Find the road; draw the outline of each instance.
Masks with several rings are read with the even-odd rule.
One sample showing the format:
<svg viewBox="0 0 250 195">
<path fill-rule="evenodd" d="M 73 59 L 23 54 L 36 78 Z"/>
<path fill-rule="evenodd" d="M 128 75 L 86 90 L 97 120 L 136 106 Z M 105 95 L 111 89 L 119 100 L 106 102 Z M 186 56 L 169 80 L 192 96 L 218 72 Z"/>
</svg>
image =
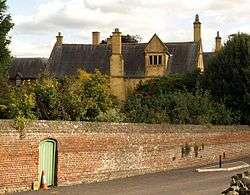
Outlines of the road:
<svg viewBox="0 0 250 195">
<path fill-rule="evenodd" d="M 129 178 L 121 179 L 99 183 L 89 184 L 85 184 L 68 187 L 59 187 L 48 191 L 30 192 L 16 193 L 16 195 L 48 195 L 52 194 L 67 195 L 219 195 L 225 188 L 229 187 L 230 178 L 237 173 L 242 173 L 244 169 L 242 170 L 227 172 L 198 173 L 194 171 L 196 168 L 189 168 L 187 169 L 175 170 L 164 172 L 133 177 Z M 245 162 L 250 163 L 250 156 L 249 158 L 240 159 Z"/>
</svg>

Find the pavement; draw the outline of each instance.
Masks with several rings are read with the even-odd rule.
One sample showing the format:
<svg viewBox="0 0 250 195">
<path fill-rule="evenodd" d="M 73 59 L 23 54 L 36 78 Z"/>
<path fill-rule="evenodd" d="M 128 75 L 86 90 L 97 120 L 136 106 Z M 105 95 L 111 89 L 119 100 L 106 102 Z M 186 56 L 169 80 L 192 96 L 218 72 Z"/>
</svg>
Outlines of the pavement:
<svg viewBox="0 0 250 195">
<path fill-rule="evenodd" d="M 231 171 L 225 172 L 210 172 L 200 173 L 194 170 L 200 167 L 195 167 L 191 168 L 177 170 L 173 170 L 165 172 L 144 175 L 104 182 L 101 183 L 85 184 L 67 187 L 58 187 L 47 191 L 29 192 L 15 193 L 15 195 L 50 195 L 54 194 L 63 195 L 220 195 L 223 190 L 229 187 L 231 176 L 232 176 L 238 173 L 242 173 L 249 168 L 244 168 L 240 170 Z M 250 157 L 246 158 L 239 159 L 236 161 L 241 161 L 250 164 Z"/>
<path fill-rule="evenodd" d="M 235 161 L 237 162 L 226 163 L 222 165 L 224 166 L 220 167 L 218 166 L 220 165 L 209 166 L 196 169 L 197 172 L 209 172 L 226 171 L 231 171 L 238 170 L 246 168 L 249 168 L 250 166 L 248 163 L 241 161 Z"/>
</svg>

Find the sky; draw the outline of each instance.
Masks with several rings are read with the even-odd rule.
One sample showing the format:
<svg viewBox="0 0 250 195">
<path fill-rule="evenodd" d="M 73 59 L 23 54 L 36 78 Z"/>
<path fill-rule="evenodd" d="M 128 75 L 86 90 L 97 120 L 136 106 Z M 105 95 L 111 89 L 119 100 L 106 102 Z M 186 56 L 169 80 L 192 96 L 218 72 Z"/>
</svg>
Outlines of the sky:
<svg viewBox="0 0 250 195">
<path fill-rule="evenodd" d="M 55 38 L 58 32 L 62 32 L 64 39 L 64 43 L 73 43 L 86 44 L 91 43 L 91 32 L 96 31 L 101 31 L 101 40 L 106 38 L 118 27 L 123 34 L 140 35 L 142 38 L 142 42 L 148 42 L 155 32 L 164 42 L 193 41 L 193 25 L 195 14 L 199 14 L 202 25 L 202 38 L 204 51 L 212 51 L 215 46 L 215 40 L 216 32 L 219 31 L 224 42 L 230 34 L 241 32 L 250 33 L 250 13 L 249 9 L 250 5 L 250 0 L 149 0 L 6 0 L 9 7 L 8 11 L 11 15 L 15 25 L 10 34 L 12 42 L 10 48 L 13 56 L 18 57 L 49 57 L 51 51 L 55 42 Z"/>
</svg>

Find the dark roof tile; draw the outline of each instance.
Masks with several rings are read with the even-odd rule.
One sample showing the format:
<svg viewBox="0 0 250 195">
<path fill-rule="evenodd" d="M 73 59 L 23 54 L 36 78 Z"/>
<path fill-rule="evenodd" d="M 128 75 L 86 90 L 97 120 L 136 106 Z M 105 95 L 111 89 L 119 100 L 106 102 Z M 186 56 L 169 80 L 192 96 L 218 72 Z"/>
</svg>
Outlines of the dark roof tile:
<svg viewBox="0 0 250 195">
<path fill-rule="evenodd" d="M 46 69 L 48 61 L 48 59 L 44 58 L 14 58 L 11 63 L 10 66 L 9 71 L 9 75 L 10 79 L 15 79 L 17 75 L 21 76 L 24 79 L 35 79 L 39 78 L 39 75 Z"/>
<path fill-rule="evenodd" d="M 103 73 L 109 74 L 110 70 L 109 59 L 111 55 L 111 45 L 102 44 L 97 46 L 77 44 L 64 44 L 61 46 L 57 46 L 54 48 L 50 57 L 50 66 L 51 71 L 55 73 L 56 76 L 61 76 L 74 74 L 78 69 L 83 69 L 89 72 L 93 72 L 95 69 L 99 69 Z M 184 72 L 193 70 L 196 64 L 198 48 L 198 44 L 193 42 L 182 42 L 180 43 L 165 43 L 171 55 L 170 61 L 171 73 Z M 144 76 L 145 70 L 145 61 L 144 50 L 147 44 L 145 43 L 139 43 L 132 44 L 127 43 L 122 45 L 122 53 L 124 60 L 124 68 L 125 76 L 129 77 L 138 76 Z"/>
</svg>

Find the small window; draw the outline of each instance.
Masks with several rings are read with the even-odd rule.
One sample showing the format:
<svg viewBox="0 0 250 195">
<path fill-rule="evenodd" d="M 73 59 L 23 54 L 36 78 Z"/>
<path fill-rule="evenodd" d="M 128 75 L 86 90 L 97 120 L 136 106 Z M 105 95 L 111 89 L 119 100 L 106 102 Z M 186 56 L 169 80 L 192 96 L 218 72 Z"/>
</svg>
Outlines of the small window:
<svg viewBox="0 0 250 195">
<path fill-rule="evenodd" d="M 154 65 L 157 65 L 158 63 L 158 59 L 157 61 L 158 57 L 157 55 L 154 55 Z"/>
<path fill-rule="evenodd" d="M 149 56 L 150 60 L 150 65 L 153 65 L 153 56 Z"/>
<path fill-rule="evenodd" d="M 158 57 L 159 59 L 158 64 L 161 65 L 162 63 L 162 56 L 160 54 Z"/>
<path fill-rule="evenodd" d="M 163 61 L 163 56 L 161 55 L 150 55 L 149 58 L 149 65 L 162 65 Z"/>
</svg>

